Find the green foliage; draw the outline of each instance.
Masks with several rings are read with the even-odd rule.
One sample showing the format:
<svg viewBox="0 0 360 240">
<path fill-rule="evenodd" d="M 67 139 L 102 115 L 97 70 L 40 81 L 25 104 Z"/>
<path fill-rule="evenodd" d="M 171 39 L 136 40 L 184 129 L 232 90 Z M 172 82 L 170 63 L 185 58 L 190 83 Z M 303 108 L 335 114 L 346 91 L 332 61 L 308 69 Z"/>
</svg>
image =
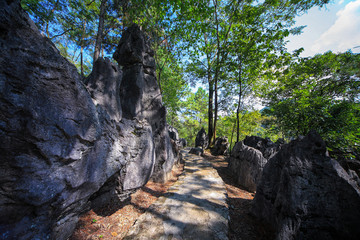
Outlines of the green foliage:
<svg viewBox="0 0 360 240">
<path fill-rule="evenodd" d="M 178 113 L 178 118 L 172 122 L 173 125 L 179 132 L 180 137 L 185 138 L 187 141 L 189 146 L 194 146 L 195 142 L 195 138 L 197 133 L 202 127 L 206 128 L 207 122 L 208 121 L 207 116 L 207 103 L 208 95 L 204 89 L 200 87 L 196 93 L 189 92 L 186 98 L 182 101 L 180 110 Z"/>
<path fill-rule="evenodd" d="M 349 52 L 337 54 L 330 52 L 321 55 L 317 55 L 312 58 L 298 58 L 287 66 L 276 72 L 276 81 L 266 85 L 267 90 L 262 92 L 267 101 L 266 104 L 268 108 L 264 110 L 264 113 L 275 118 L 273 122 L 282 133 L 289 138 L 307 134 L 312 129 L 316 130 L 323 137 L 327 143 L 329 148 L 334 151 L 347 151 L 352 148 L 359 148 L 360 138 L 360 113 L 359 109 L 360 85 L 360 55 Z"/>
</svg>

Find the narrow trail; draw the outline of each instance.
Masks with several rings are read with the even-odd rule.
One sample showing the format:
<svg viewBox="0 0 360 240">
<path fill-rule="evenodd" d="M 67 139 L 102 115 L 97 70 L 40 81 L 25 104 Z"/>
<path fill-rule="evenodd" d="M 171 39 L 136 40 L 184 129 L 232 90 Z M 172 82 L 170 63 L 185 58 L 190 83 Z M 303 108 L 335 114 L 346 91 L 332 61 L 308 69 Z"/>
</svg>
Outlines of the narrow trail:
<svg viewBox="0 0 360 240">
<path fill-rule="evenodd" d="M 129 230 L 128 235 L 123 239 L 188 239 L 228 239 L 228 222 L 229 214 L 228 207 L 226 203 L 226 189 L 223 181 L 217 172 L 207 160 L 202 157 L 187 153 L 184 149 L 182 153 L 184 157 L 185 163 L 184 171 L 177 182 L 170 188 L 166 194 L 158 199 L 136 222 Z"/>
</svg>

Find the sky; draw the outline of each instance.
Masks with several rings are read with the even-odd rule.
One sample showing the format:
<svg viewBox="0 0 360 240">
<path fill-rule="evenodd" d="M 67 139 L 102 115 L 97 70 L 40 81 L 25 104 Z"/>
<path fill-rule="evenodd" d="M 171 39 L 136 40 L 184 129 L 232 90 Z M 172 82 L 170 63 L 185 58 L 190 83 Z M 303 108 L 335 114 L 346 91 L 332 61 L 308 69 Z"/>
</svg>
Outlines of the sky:
<svg viewBox="0 0 360 240">
<path fill-rule="evenodd" d="M 307 26 L 300 35 L 292 36 L 288 38 L 289 42 L 287 45 L 288 50 L 291 51 L 303 47 L 305 51 L 300 55 L 303 57 L 313 56 L 318 53 L 323 53 L 330 50 L 334 52 L 344 52 L 350 49 L 354 53 L 360 53 L 360 0 L 334 0 L 333 2 L 320 9 L 319 7 L 314 7 L 304 14 L 295 18 L 296 26 Z"/>
</svg>

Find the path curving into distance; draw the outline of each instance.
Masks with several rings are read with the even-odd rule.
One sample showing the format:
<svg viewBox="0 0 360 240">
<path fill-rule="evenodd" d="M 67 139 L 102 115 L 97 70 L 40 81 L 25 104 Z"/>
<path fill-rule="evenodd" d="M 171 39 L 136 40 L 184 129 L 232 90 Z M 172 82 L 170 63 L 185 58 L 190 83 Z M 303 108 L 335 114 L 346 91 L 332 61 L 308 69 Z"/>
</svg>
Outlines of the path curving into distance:
<svg viewBox="0 0 360 240">
<path fill-rule="evenodd" d="M 190 154 L 186 150 L 182 150 L 185 163 L 184 172 L 176 183 L 170 188 L 166 194 L 158 199 L 136 222 L 129 230 L 128 234 L 124 239 L 128 240 L 133 239 L 149 240 L 158 239 L 165 239 L 182 240 L 189 239 L 193 240 L 200 239 L 219 239 L 223 240 L 228 239 L 228 220 L 229 214 L 226 202 L 226 190 L 224 182 L 209 162 L 202 157 L 196 155 Z"/>
</svg>

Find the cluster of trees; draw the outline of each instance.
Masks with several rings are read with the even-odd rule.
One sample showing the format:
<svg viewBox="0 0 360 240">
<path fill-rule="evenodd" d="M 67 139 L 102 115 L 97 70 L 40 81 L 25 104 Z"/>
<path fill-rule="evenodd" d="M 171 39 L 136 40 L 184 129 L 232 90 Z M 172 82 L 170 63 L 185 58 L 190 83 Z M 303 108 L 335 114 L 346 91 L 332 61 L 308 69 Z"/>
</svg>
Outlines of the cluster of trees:
<svg viewBox="0 0 360 240">
<path fill-rule="evenodd" d="M 148 37 L 155 52 L 158 83 L 168 110 L 168 122 L 178 128 L 181 135 L 192 143 L 198 130 L 202 127 L 206 128 L 211 141 L 215 141 L 216 136 L 225 135 L 233 142 L 239 141 L 247 135 L 254 134 L 270 137 L 274 140 L 279 137 L 290 139 L 315 128 L 324 137 L 331 149 L 345 151 L 359 149 L 359 55 L 350 52 L 338 54 L 328 53 L 305 59 L 299 57 L 301 50 L 291 54 L 286 51 L 285 45 L 287 35 L 300 33 L 303 27 L 294 27 L 294 18 L 314 6 L 322 6 L 330 0 L 171 0 L 167 1 L 153 0 L 22 0 L 22 7 L 28 11 L 43 34 L 53 40 L 63 55 L 75 64 L 83 76 L 89 75 L 93 63 L 99 56 L 111 57 L 123 31 L 133 23 L 139 24 Z M 260 111 L 251 108 L 250 99 L 263 99 L 264 110 Z M 200 85 L 204 87 L 199 87 L 196 93 L 190 92 L 190 86 Z"/>
</svg>

